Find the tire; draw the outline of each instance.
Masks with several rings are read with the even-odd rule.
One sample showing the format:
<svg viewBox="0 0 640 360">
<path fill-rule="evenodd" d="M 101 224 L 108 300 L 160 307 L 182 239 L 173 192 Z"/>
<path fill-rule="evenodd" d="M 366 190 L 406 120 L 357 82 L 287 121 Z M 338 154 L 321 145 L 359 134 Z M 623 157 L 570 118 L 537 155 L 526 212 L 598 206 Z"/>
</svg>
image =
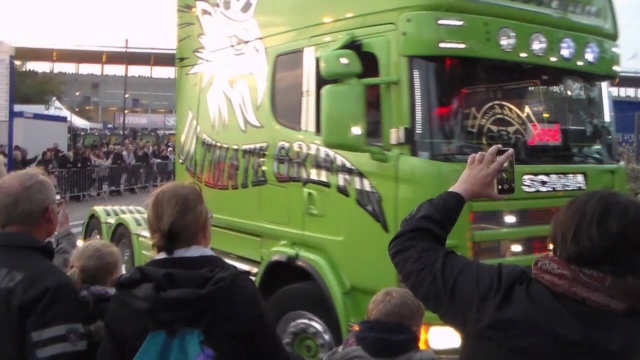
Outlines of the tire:
<svg viewBox="0 0 640 360">
<path fill-rule="evenodd" d="M 90 219 L 85 228 L 84 241 L 102 240 L 102 229 L 101 224 L 98 218 L 94 216 Z"/>
<path fill-rule="evenodd" d="M 306 281 L 283 287 L 267 300 L 267 308 L 276 322 L 276 329 L 286 348 L 290 352 L 294 352 L 306 360 L 320 359 L 327 353 L 341 343 L 340 329 L 337 317 L 323 290 L 314 281 Z"/>
<path fill-rule="evenodd" d="M 121 225 L 115 230 L 113 237 L 113 242 L 119 249 L 122 256 L 122 268 L 123 273 L 127 273 L 131 271 L 135 266 L 135 259 L 130 231 L 126 227 Z"/>
</svg>

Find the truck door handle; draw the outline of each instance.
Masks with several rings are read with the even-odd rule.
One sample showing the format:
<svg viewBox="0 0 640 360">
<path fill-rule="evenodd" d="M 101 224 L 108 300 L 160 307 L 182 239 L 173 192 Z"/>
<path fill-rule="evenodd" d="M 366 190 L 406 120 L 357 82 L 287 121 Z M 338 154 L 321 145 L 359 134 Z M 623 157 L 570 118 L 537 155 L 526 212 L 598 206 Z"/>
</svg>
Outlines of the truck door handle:
<svg viewBox="0 0 640 360">
<path fill-rule="evenodd" d="M 320 212 L 317 207 L 318 203 L 317 199 L 317 195 L 315 191 L 307 189 L 303 189 L 303 194 L 305 201 L 306 204 L 305 209 L 305 213 L 312 216 L 320 216 Z"/>
</svg>

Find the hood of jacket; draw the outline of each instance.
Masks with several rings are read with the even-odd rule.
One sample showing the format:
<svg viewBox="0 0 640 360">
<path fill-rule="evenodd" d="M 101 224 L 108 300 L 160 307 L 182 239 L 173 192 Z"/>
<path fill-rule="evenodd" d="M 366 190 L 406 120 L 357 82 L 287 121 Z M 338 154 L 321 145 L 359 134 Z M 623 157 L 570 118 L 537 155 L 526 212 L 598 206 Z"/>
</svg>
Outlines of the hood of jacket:
<svg viewBox="0 0 640 360">
<path fill-rule="evenodd" d="M 409 353 L 418 350 L 418 335 L 413 331 L 398 323 L 392 322 L 372 320 L 367 320 L 360 323 L 358 332 L 356 333 L 355 338 L 357 345 L 361 347 L 370 355 L 375 358 L 380 358 L 395 357 Z"/>
<path fill-rule="evenodd" d="M 224 309 L 224 306 L 216 306 L 216 295 L 223 292 L 231 286 L 235 276 L 240 273 L 234 268 L 226 265 L 224 261 L 214 256 L 199 256 L 201 257 L 177 259 L 171 258 L 154 260 L 143 266 L 135 268 L 130 274 L 123 275 L 118 281 L 116 285 L 117 292 L 126 303 L 138 311 L 151 330 L 158 329 L 168 330 L 189 327 L 201 328 L 202 324 L 206 322 L 210 314 L 217 309 Z M 179 268 L 178 263 L 183 263 L 188 261 L 194 263 L 209 263 L 209 266 L 198 269 Z"/>
<path fill-rule="evenodd" d="M 435 360 L 435 354 L 431 351 L 419 351 L 418 340 L 417 334 L 399 323 L 384 321 L 369 320 L 359 323 L 359 330 L 349 335 L 343 344 L 326 355 L 323 360 Z"/>
</svg>

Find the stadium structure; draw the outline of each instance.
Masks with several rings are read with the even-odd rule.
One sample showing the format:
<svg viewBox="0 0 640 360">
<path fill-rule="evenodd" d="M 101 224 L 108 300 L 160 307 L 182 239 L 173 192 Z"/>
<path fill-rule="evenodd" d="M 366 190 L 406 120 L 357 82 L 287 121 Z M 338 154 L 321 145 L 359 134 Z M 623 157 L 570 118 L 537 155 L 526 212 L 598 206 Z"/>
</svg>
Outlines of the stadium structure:
<svg viewBox="0 0 640 360">
<path fill-rule="evenodd" d="M 21 46 L 15 46 L 15 60 L 23 69 L 44 72 L 59 73 L 64 82 L 63 93 L 57 100 L 63 105 L 83 118 L 92 122 L 113 123 L 117 113 L 121 113 L 125 108 L 127 113 L 175 114 L 175 49 L 99 47 L 88 47 L 40 48 Z M 125 70 L 127 71 L 125 95 Z"/>
</svg>

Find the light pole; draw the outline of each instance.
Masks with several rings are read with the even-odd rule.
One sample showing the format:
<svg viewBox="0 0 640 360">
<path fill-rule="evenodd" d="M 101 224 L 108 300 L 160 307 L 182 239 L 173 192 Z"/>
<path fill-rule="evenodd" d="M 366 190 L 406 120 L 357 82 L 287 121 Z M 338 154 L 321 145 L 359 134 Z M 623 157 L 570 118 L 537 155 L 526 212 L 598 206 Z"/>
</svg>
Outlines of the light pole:
<svg viewBox="0 0 640 360">
<path fill-rule="evenodd" d="M 125 41 L 125 64 L 124 85 L 123 100 L 122 123 L 122 142 L 126 141 L 126 124 L 127 90 L 128 67 L 128 38 Z"/>
</svg>

